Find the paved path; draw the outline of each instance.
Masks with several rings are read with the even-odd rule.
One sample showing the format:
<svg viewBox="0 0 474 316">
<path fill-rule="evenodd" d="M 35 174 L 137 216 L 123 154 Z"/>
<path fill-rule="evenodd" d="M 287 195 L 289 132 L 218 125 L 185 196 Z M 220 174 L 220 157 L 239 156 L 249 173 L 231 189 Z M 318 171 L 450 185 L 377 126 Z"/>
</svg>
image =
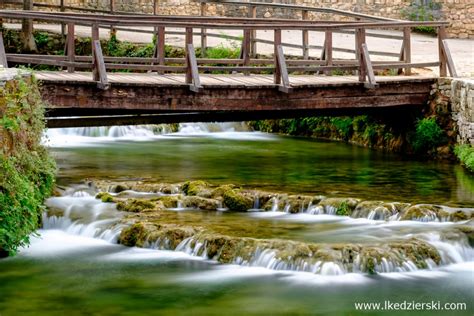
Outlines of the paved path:
<svg viewBox="0 0 474 316">
<path fill-rule="evenodd" d="M 470 39 L 450 39 L 449 44 L 457 70 L 459 75 L 465 77 L 474 77 L 474 40 Z M 412 62 L 426 62 L 438 60 L 438 41 L 436 37 L 418 34 L 412 34 Z M 399 53 L 402 41 L 368 37 L 367 42 L 369 50 Z M 121 40 L 139 43 L 149 43 L 152 39 L 152 35 L 148 33 L 140 33 L 129 31 L 118 31 L 117 37 Z M 333 47 L 353 49 L 355 40 L 354 35 L 340 34 L 337 33 L 333 35 Z M 301 31 L 282 31 L 282 42 L 301 45 Z M 208 37 L 208 47 L 223 45 L 228 47 L 241 45 L 239 41 L 213 37 Z M 324 34 L 320 32 L 309 32 L 309 45 L 323 45 Z M 177 46 L 184 46 L 184 36 L 176 35 L 166 35 L 166 44 Z M 257 43 L 257 50 L 259 54 L 273 54 L 273 45 Z M 38 24 L 34 26 L 38 30 L 45 30 L 53 32 L 60 32 L 60 25 Z M 91 32 L 90 27 L 80 26 L 76 26 L 76 36 L 90 36 Z M 224 34 L 234 36 L 242 36 L 242 31 L 224 30 L 208 30 L 208 32 Z M 268 40 L 273 40 L 273 33 L 269 31 L 257 31 L 257 38 Z M 301 55 L 301 49 L 291 48 L 284 48 L 284 54 Z M 334 52 L 334 58 L 353 58 L 353 54 Z M 371 56 L 373 60 L 397 60 L 393 57 Z M 103 39 L 109 37 L 109 29 L 101 29 L 100 34 Z M 20 29 L 20 24 L 8 24 L 4 23 L 5 27 Z M 320 50 L 312 49 L 309 56 L 320 56 Z M 401 32 L 376 30 L 379 33 L 385 33 L 401 35 Z M 194 42 L 196 47 L 200 47 L 200 37 L 196 36 Z M 183 31 L 178 29 L 167 28 L 167 31 Z M 431 68 L 437 75 L 438 73 L 438 68 Z M 141 30 L 147 30 L 145 27 Z M 422 74 L 426 71 L 420 71 Z"/>
</svg>

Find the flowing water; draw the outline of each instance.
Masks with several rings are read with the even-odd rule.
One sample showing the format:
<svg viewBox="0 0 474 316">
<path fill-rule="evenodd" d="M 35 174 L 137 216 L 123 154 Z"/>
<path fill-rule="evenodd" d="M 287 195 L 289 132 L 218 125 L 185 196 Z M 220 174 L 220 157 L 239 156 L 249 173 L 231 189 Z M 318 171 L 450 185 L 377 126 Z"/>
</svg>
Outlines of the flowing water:
<svg viewBox="0 0 474 316">
<path fill-rule="evenodd" d="M 468 222 L 401 221 L 396 217 L 384 220 L 335 216 L 309 205 L 294 215 L 277 208 L 269 212 L 259 212 L 259 201 L 255 200 L 253 212 L 199 211 L 180 208 L 166 211 L 176 224 L 186 225 L 193 222 L 229 236 L 320 243 L 331 245 L 350 243 L 366 244 L 399 242 L 415 238 L 429 243 L 439 252 L 441 260 L 438 264 L 426 259 L 427 269 L 419 269 L 410 260 L 398 265 L 386 259 L 375 266 L 375 275 L 360 272 L 358 264 L 305 262 L 290 263 L 281 261 L 269 249 L 257 249 L 250 259 L 237 258 L 225 266 L 207 255 L 207 245 L 191 238 L 186 239 L 173 249 L 167 240 L 148 242 L 141 248 L 128 248 L 117 244 L 118 235 L 124 227 L 120 220 L 125 214 L 116 210 L 115 204 L 95 200 L 96 189 L 83 183 L 83 179 L 148 179 L 172 183 L 200 179 L 216 184 L 230 183 L 273 191 L 359 198 L 392 202 L 429 203 L 471 211 L 474 206 L 474 178 L 457 165 L 441 162 L 423 162 L 345 144 L 271 135 L 249 131 L 244 124 L 182 124 L 176 133 L 164 126 L 126 127 L 50 130 L 46 141 L 51 147 L 60 168 L 58 182 L 65 190 L 63 196 L 50 198 L 46 205 L 55 212 L 44 213 L 42 230 L 31 238 L 31 246 L 21 250 L 18 256 L 0 261 L 0 315 L 144 315 L 351 315 L 366 314 L 355 310 L 354 304 L 364 302 L 414 302 L 466 303 L 466 310 L 445 312 L 417 311 L 416 315 L 473 315 L 474 252 L 466 237 L 455 232 Z M 415 312 L 376 311 L 372 314 L 410 314 Z"/>
</svg>

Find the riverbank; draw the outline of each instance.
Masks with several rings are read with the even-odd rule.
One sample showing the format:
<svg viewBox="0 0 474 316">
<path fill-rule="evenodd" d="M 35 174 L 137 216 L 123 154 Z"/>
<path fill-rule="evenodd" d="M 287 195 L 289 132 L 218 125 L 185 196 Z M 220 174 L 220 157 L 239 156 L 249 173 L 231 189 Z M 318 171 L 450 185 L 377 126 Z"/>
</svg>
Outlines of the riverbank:
<svg viewBox="0 0 474 316">
<path fill-rule="evenodd" d="M 41 214 L 44 210 L 43 201 L 51 194 L 55 181 L 55 163 L 45 148 L 41 144 L 41 140 L 45 126 L 44 119 L 44 107 L 35 78 L 29 72 L 7 69 L 0 69 L 0 139 L 2 144 L 0 158 L 0 257 L 15 254 L 18 248 L 27 244 L 31 235 L 40 225 Z"/>
</svg>

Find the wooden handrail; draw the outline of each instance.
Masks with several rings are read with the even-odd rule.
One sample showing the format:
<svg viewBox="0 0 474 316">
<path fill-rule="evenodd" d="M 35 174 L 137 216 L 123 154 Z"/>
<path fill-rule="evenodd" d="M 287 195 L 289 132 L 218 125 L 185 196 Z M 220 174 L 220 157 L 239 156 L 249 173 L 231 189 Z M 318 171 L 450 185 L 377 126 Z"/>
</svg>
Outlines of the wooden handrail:
<svg viewBox="0 0 474 316">
<path fill-rule="evenodd" d="M 442 43 L 443 53 L 446 59 L 447 67 L 451 76 L 451 77 L 455 78 L 459 77 L 458 76 L 451 54 L 447 41 L 448 40 L 442 40 Z"/>
</svg>

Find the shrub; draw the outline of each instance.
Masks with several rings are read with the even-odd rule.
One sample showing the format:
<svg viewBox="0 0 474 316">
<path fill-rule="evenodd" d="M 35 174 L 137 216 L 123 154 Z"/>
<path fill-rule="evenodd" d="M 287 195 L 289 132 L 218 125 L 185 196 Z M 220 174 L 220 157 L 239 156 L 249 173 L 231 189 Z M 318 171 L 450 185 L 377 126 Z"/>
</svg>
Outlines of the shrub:
<svg viewBox="0 0 474 316">
<path fill-rule="evenodd" d="M 416 128 L 415 133 L 411 141 L 413 149 L 416 153 L 421 153 L 426 152 L 435 148 L 445 142 L 445 136 L 443 131 L 434 118 L 423 118 L 425 119 L 418 120 L 416 124 Z"/>
<path fill-rule="evenodd" d="M 472 172 L 474 172 L 474 147 L 469 145 L 460 145 L 456 146 L 454 151 L 456 155 L 461 162 L 466 168 Z"/>
<path fill-rule="evenodd" d="M 441 3 L 435 2 L 429 0 L 427 1 L 414 1 L 405 9 L 401 11 L 402 16 L 407 19 L 413 21 L 433 21 L 441 19 Z M 436 28 L 428 26 L 419 26 L 414 28 L 414 30 L 423 33 L 436 34 Z"/>
</svg>

